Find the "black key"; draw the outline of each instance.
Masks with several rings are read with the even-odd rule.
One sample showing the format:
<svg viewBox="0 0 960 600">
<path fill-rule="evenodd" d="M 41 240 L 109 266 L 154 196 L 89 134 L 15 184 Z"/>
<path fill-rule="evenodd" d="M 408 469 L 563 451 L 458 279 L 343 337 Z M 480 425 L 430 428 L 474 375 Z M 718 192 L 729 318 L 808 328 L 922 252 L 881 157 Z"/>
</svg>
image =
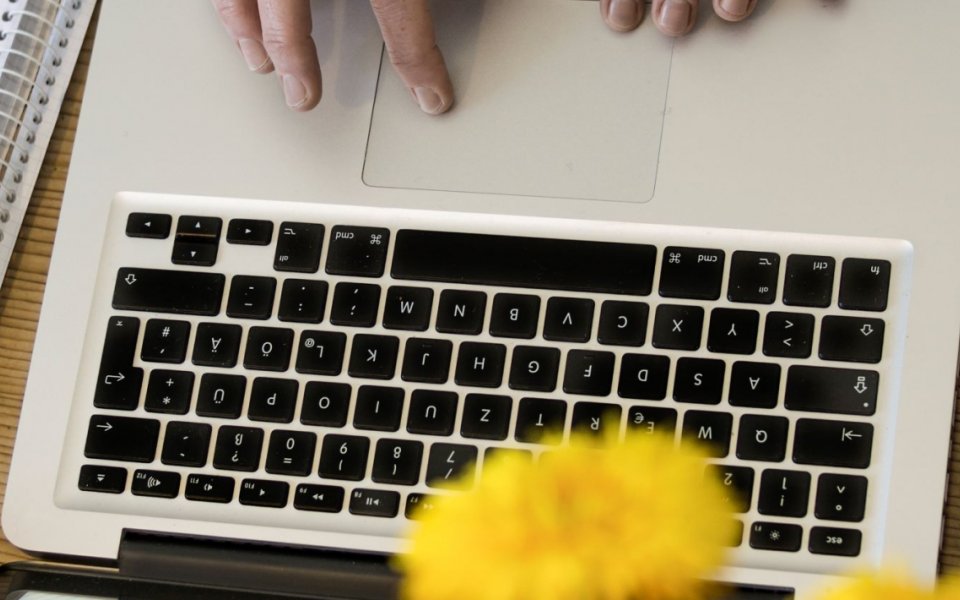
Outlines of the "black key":
<svg viewBox="0 0 960 600">
<path fill-rule="evenodd" d="M 793 452 L 793 461 L 799 464 L 805 464 L 866 469 L 870 464 L 874 429 L 872 425 L 863 423 L 806 419 L 799 419 L 796 423 L 796 428 Z"/>
<path fill-rule="evenodd" d="M 273 371 L 286 371 L 289 365 L 293 342 L 293 331 L 289 329 L 266 327 L 251 327 L 248 331 L 247 340 L 243 363 L 245 368 L 249 369 Z"/>
<path fill-rule="evenodd" d="M 360 284 L 348 282 L 341 282 L 336 285 L 331 309 L 330 322 L 336 325 L 358 327 L 372 327 L 376 324 L 379 307 L 381 290 L 379 286 L 372 284 Z"/>
<path fill-rule="evenodd" d="M 539 318 L 540 306 L 540 299 L 536 296 L 512 294 L 497 294 L 494 298 L 491 316 L 490 329 L 490 335 L 501 337 L 531 339 L 536 335 Z"/>
<path fill-rule="evenodd" d="M 824 307 L 830 306 L 832 299 L 833 284 L 835 268 L 835 259 L 827 256 L 795 255 L 789 255 L 787 262 L 783 299 L 784 304 L 797 306 Z"/>
<path fill-rule="evenodd" d="M 415 519 L 426 513 L 433 510 L 435 507 L 434 497 L 429 495 L 417 493 L 410 493 L 407 498 L 404 514 L 407 519 Z"/>
<path fill-rule="evenodd" d="M 174 498 L 178 496 L 180 491 L 181 477 L 179 473 L 163 471 L 149 470 L 136 470 L 133 476 L 131 490 L 134 495 L 164 498 Z"/>
<path fill-rule="evenodd" d="M 383 324 L 384 328 L 415 331 L 424 331 L 428 328 L 432 309 L 433 297 L 433 290 L 426 288 L 391 286 L 388 290 L 384 309 Z"/>
<path fill-rule="evenodd" d="M 725 258 L 725 254 L 723 250 L 680 247 L 666 247 L 662 258 L 659 293 L 664 297 L 716 300 L 720 297 Z"/>
<path fill-rule="evenodd" d="M 768 356 L 791 358 L 808 358 L 811 354 L 815 320 L 812 315 L 796 313 L 772 312 L 767 314 L 763 346 L 763 353 Z"/>
<path fill-rule="evenodd" d="M 853 310 L 876 311 L 884 311 L 887 307 L 889 287 L 891 274 L 891 262 L 884 260 L 850 258 L 843 260 L 839 294 L 839 306 L 844 309 Z"/>
<path fill-rule="evenodd" d="M 318 471 L 320 476 L 327 478 L 359 481 L 365 477 L 367 457 L 369 452 L 370 440 L 364 437 L 328 434 L 323 439 Z"/>
<path fill-rule="evenodd" d="M 487 447 L 484 453 L 484 466 L 486 467 L 491 461 L 500 459 L 500 457 L 511 456 L 522 459 L 529 464 L 533 463 L 534 457 L 532 451 L 513 448 Z"/>
<path fill-rule="evenodd" d="M 514 350 L 509 378 L 509 388 L 519 390 L 550 392 L 556 388 L 560 358 L 560 351 L 555 348 L 527 346 L 516 346 Z"/>
<path fill-rule="evenodd" d="M 605 301 L 601 308 L 597 338 L 599 343 L 607 345 L 615 345 L 639 347 L 645 343 L 649 308 L 647 304 L 638 302 L 614 301 Z"/>
<path fill-rule="evenodd" d="M 223 274 L 134 268 L 120 268 L 117 275 L 112 302 L 113 309 L 212 316 L 219 314 L 226 279 Z"/>
<path fill-rule="evenodd" d="M 772 304 L 776 299 L 777 295 L 778 277 L 780 258 L 778 254 L 766 252 L 735 251 L 732 256 L 729 284 L 727 297 L 731 302 L 763 304 Z"/>
<path fill-rule="evenodd" d="M 271 433 L 268 448 L 265 469 L 268 473 L 282 475 L 307 476 L 312 471 L 316 445 L 316 435 L 310 432 L 275 430 Z"/>
<path fill-rule="evenodd" d="M 210 444 L 212 428 L 209 424 L 181 422 L 171 422 L 167 424 L 161 456 L 161 462 L 168 465 L 198 467 L 206 465 Z"/>
<path fill-rule="evenodd" d="M 796 365 L 789 367 L 785 396 L 785 405 L 787 409 L 793 410 L 869 416 L 876 412 L 877 397 L 879 384 L 879 375 L 876 371 L 803 366 Z"/>
<path fill-rule="evenodd" d="M 315 381 L 306 383 L 300 420 L 303 424 L 327 427 L 343 427 L 346 423 L 351 393 L 351 388 L 349 384 Z"/>
<path fill-rule="evenodd" d="M 478 451 L 476 447 L 458 444 L 436 443 L 431 446 L 426 471 L 426 484 L 431 487 L 443 487 L 455 484 L 457 488 L 469 488 L 472 484 L 475 476 Z"/>
<path fill-rule="evenodd" d="M 269 318 L 272 313 L 276 288 L 276 279 L 269 277 L 241 276 L 240 275 L 232 277 L 226 310 L 227 316 L 235 318 L 243 318 L 264 320 Z"/>
<path fill-rule="evenodd" d="M 127 472 L 125 468 L 96 465 L 85 465 L 81 467 L 78 484 L 79 489 L 83 491 L 87 491 L 118 494 L 123 492 L 126 486 Z"/>
<path fill-rule="evenodd" d="M 218 469 L 245 471 L 256 471 L 259 467 L 263 441 L 263 430 L 249 427 L 224 426 L 219 428 L 214 453 L 213 466 Z"/>
<path fill-rule="evenodd" d="M 815 515 L 818 519 L 851 522 L 860 522 L 864 518 L 868 486 L 868 480 L 861 476 L 834 474 L 820 474 L 818 480 L 815 507 Z"/>
<path fill-rule="evenodd" d="M 461 427 L 461 433 L 462 437 L 495 440 L 502 440 L 506 439 L 510 422 L 512 409 L 512 399 L 505 396 L 482 394 L 468 394 L 465 399 Z"/>
<path fill-rule="evenodd" d="M 298 389 L 298 382 L 294 380 L 260 377 L 253 379 L 248 410 L 248 418 L 255 421 L 263 421 L 281 423 L 287 423 L 292 422 L 296 406 Z"/>
<path fill-rule="evenodd" d="M 210 373 L 206 373 L 201 378 L 197 399 L 196 414 L 200 416 L 236 419 L 240 416 L 244 401 L 246 389 L 246 378 L 239 375 L 230 375 Z"/>
<path fill-rule="evenodd" d="M 674 400 L 680 402 L 704 404 L 719 404 L 722 397 L 725 372 L 725 363 L 720 360 L 683 357 L 677 360 L 677 365 L 673 393 Z"/>
<path fill-rule="evenodd" d="M 810 473 L 804 472 L 781 470 L 766 470 L 762 472 L 758 502 L 758 510 L 760 514 L 777 516 L 802 517 L 806 515 L 808 506 L 811 478 Z"/>
<path fill-rule="evenodd" d="M 752 468 L 740 466 L 709 465 L 707 468 L 709 473 L 716 478 L 724 488 L 726 503 L 734 513 L 745 513 L 749 511 L 752 503 L 753 486 L 755 473 Z"/>
<path fill-rule="evenodd" d="M 143 377 L 143 369 L 132 366 L 139 332 L 139 319 L 128 317 L 112 317 L 108 322 L 96 387 L 94 395 L 94 407 L 121 410 L 134 410 L 138 406 Z"/>
<path fill-rule="evenodd" d="M 226 239 L 228 243 L 234 244 L 263 246 L 269 245 L 272 240 L 273 226 L 272 222 L 264 220 L 240 219 L 231 219 L 228 224 Z"/>
<path fill-rule="evenodd" d="M 128 217 L 126 228 L 126 235 L 129 237 L 142 238 L 165 239 L 169 236 L 172 222 L 171 216 L 166 214 L 146 213 L 131 213 Z"/>
<path fill-rule="evenodd" d="M 819 357 L 824 360 L 872 363 L 878 363 L 882 356 L 884 336 L 884 322 L 879 319 L 875 319 L 855 317 L 825 316 L 822 321 L 819 351 Z"/>
<path fill-rule="evenodd" d="M 331 238 L 326 267 L 327 274 L 369 277 L 379 277 L 383 275 L 390 234 L 389 230 L 382 228 L 337 225 L 331 231 Z"/>
<path fill-rule="evenodd" d="M 364 335 L 354 335 L 348 372 L 351 377 L 376 379 L 390 379 L 394 376 L 399 345 L 399 338 L 390 336 Z"/>
<path fill-rule="evenodd" d="M 460 345 L 455 374 L 455 381 L 457 385 L 464 386 L 489 387 L 499 387 L 502 383 L 506 351 L 505 345 L 499 344 L 465 342 Z"/>
<path fill-rule="evenodd" d="M 345 348 L 347 339 L 345 333 L 304 330 L 301 334 L 295 370 L 300 373 L 332 376 L 339 375 L 342 369 Z"/>
<path fill-rule="evenodd" d="M 774 408 L 778 402 L 781 373 L 781 368 L 778 364 L 737 361 L 733 364 L 731 372 L 728 400 L 731 405 L 758 408 Z"/>
<path fill-rule="evenodd" d="M 316 273 L 319 268 L 324 236 L 324 226 L 319 224 L 292 222 L 282 222 L 279 229 L 274 261 L 274 270 L 281 271 L 311 273 Z"/>
<path fill-rule="evenodd" d="M 381 439 L 377 442 L 372 469 L 371 477 L 374 482 L 381 483 L 404 485 L 415 485 L 420 477 L 421 464 L 423 452 L 423 444 L 419 441 L 388 439 Z"/>
<path fill-rule="evenodd" d="M 283 284 L 278 311 L 278 319 L 287 322 L 310 323 L 321 323 L 324 317 L 328 290 L 328 283 L 324 281 L 297 279 L 286 279 Z"/>
<path fill-rule="evenodd" d="M 740 423 L 736 453 L 737 457 L 743 460 L 751 460 L 773 462 L 779 462 L 783 460 L 786 454 L 787 438 L 789 423 L 787 418 L 770 416 L 752 415 L 743 415 L 740 419 Z"/>
<path fill-rule="evenodd" d="M 131 462 L 152 462 L 156 453 L 160 427 L 160 422 L 156 420 L 102 415 L 94 415 L 90 418 L 84 453 L 87 458 Z"/>
<path fill-rule="evenodd" d="M 707 345 L 710 352 L 752 355 L 756 349 L 759 324 L 759 313 L 751 310 L 744 310 L 716 308 L 711 313 Z"/>
<path fill-rule="evenodd" d="M 235 481 L 230 477 L 194 474 L 187 477 L 184 495 L 189 500 L 222 503 L 229 503 L 233 498 L 235 486 Z"/>
<path fill-rule="evenodd" d="M 171 261 L 175 264 L 181 265 L 202 266 L 212 266 L 216 263 L 216 259 L 218 254 L 218 245 L 210 243 L 202 243 L 186 241 L 180 241 L 179 239 L 174 243 Z"/>
<path fill-rule="evenodd" d="M 237 325 L 217 323 L 201 323 L 197 327 L 193 351 L 192 361 L 195 365 L 231 368 L 237 364 L 242 330 L 241 326 Z"/>
<path fill-rule="evenodd" d="M 176 235 L 185 239 L 202 240 L 219 240 L 222 227 L 222 219 L 215 217 L 209 217 L 185 215 L 178 218 Z"/>
<path fill-rule="evenodd" d="M 860 554 L 862 535 L 860 531 L 847 529 L 824 527 L 813 527 L 810 532 L 808 548 L 811 553 L 839 556 L 855 557 Z"/>
<path fill-rule="evenodd" d="M 624 354 L 622 358 L 618 391 L 618 395 L 624 398 L 648 400 L 661 400 L 666 397 L 670 366 L 670 359 L 664 356 L 659 356 L 635 354 Z"/>
<path fill-rule="evenodd" d="M 682 427 L 682 440 L 686 443 L 697 443 L 705 450 L 708 456 L 715 457 L 724 457 L 728 455 L 732 429 L 732 415 L 725 413 L 689 410 L 685 412 Z"/>
<path fill-rule="evenodd" d="M 648 434 L 661 433 L 671 435 L 675 432 L 677 417 L 677 411 L 673 409 L 641 406 L 634 406 L 629 409 L 627 417 L 627 429 L 633 433 Z"/>
<path fill-rule="evenodd" d="M 399 429 L 404 401 L 404 390 L 400 388 L 364 385 L 359 388 L 357 395 L 353 424 L 355 428 L 360 429 L 382 431 L 395 431 Z"/>
<path fill-rule="evenodd" d="M 750 527 L 749 545 L 755 549 L 788 552 L 798 552 L 801 546 L 803 533 L 802 526 L 782 523 L 756 522 Z"/>
<path fill-rule="evenodd" d="M 704 309 L 700 307 L 673 305 L 660 305 L 656 310 L 652 343 L 656 348 L 684 350 L 696 350 L 700 347 L 704 317 Z"/>
<path fill-rule="evenodd" d="M 296 489 L 294 496 L 294 507 L 299 510 L 322 512 L 340 512 L 343 507 L 345 493 L 343 488 L 325 485 L 299 484 Z"/>
<path fill-rule="evenodd" d="M 358 488 L 351 492 L 349 507 L 349 512 L 356 515 L 387 518 L 396 517 L 399 511 L 400 497 L 399 492 Z"/>
<path fill-rule="evenodd" d="M 186 321 L 151 319 L 146 323 L 141 350 L 141 360 L 149 362 L 157 362 L 178 364 L 185 360 L 187 346 L 190 335 L 190 323 Z"/>
<path fill-rule="evenodd" d="M 449 379 L 450 363 L 453 346 L 449 340 L 438 340 L 419 338 L 408 338 L 405 347 L 401 376 L 404 381 L 430 383 L 444 383 Z"/>
<path fill-rule="evenodd" d="M 171 414 L 186 414 L 189 409 L 195 376 L 193 372 L 165 370 L 153 370 L 150 375 L 144 405 L 146 411 Z"/>
<path fill-rule="evenodd" d="M 540 443 L 559 443 L 564 430 L 567 403 L 563 401 L 538 398 L 523 398 L 519 403 L 515 437 L 519 442 Z"/>
<path fill-rule="evenodd" d="M 600 436 L 609 432 L 619 433 L 622 410 L 620 406 L 606 403 L 584 402 L 577 402 L 573 407 L 571 431 L 596 436 Z"/>
<path fill-rule="evenodd" d="M 412 392 L 409 412 L 407 418 L 407 431 L 416 434 L 450 436 L 453 432 L 457 409 L 458 397 L 456 393 L 436 390 L 416 390 Z"/>
<path fill-rule="evenodd" d="M 547 303 L 543 335 L 544 339 L 555 341 L 580 342 L 587 342 L 590 338 L 593 325 L 594 301 L 586 299 L 555 297 L 549 299 Z"/>
<path fill-rule="evenodd" d="M 393 278 L 456 283 L 636 295 L 647 296 L 651 290 L 657 250 L 651 245 L 548 239 L 527 237 L 405 230 L 397 233 L 392 269 Z"/>
<path fill-rule="evenodd" d="M 238 499 L 241 504 L 261 507 L 282 508 L 287 504 L 289 493 L 289 484 L 285 482 L 253 479 L 244 479 L 241 485 Z"/>
<path fill-rule="evenodd" d="M 437 332 L 473 335 L 479 334 L 483 328 L 487 297 L 485 293 L 459 290 L 443 290 L 440 295 L 436 326 Z"/>
<path fill-rule="evenodd" d="M 615 360 L 615 355 L 611 352 L 571 350 L 567 355 L 563 384 L 564 393 L 597 396 L 606 396 L 610 394 Z"/>
<path fill-rule="evenodd" d="M 203 266 L 212 266 L 216 261 L 222 224 L 222 220 L 215 217 L 181 216 L 178 220 L 177 228 L 173 247 L 172 262 L 176 264 Z"/>
</svg>

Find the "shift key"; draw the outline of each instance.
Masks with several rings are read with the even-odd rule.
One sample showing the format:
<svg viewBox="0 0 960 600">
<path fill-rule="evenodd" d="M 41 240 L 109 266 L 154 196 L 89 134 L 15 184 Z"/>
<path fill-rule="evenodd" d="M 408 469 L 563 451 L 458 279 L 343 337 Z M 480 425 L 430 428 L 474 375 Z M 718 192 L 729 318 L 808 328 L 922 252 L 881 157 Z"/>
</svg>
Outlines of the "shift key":
<svg viewBox="0 0 960 600">
<path fill-rule="evenodd" d="M 114 309 L 166 313 L 214 316 L 220 312 L 225 281 L 224 275 L 214 273 L 149 269 L 141 268 L 120 268 L 117 274 L 112 304 Z"/>
</svg>

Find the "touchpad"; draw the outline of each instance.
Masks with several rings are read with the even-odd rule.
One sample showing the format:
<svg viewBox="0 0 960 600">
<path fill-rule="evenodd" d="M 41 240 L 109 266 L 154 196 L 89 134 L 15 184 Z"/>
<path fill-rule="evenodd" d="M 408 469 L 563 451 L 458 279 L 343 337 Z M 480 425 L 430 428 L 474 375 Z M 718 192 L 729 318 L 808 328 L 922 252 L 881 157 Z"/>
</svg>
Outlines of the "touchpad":
<svg viewBox="0 0 960 600">
<path fill-rule="evenodd" d="M 631 34 L 610 32 L 600 19 L 598 2 L 579 0 L 443 0 L 432 3 L 440 47 L 444 52 L 458 98 L 453 111 L 435 118 L 421 113 L 384 54 L 373 113 L 363 180 L 369 186 L 619 201 L 644 202 L 653 197 L 673 44 L 647 22 Z"/>
</svg>

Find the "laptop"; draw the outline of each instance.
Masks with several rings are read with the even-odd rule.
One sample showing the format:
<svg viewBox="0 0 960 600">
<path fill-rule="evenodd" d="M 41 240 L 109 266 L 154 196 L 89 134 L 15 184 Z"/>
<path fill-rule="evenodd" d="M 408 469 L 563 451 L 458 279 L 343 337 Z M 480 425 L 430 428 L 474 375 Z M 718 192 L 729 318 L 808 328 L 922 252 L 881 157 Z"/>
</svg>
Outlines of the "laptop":
<svg viewBox="0 0 960 600">
<path fill-rule="evenodd" d="M 486 453 L 506 447 L 540 455 L 542 427 L 673 431 L 679 443 L 706 442 L 729 490 L 744 533 L 717 578 L 750 597 L 805 597 L 853 572 L 896 563 L 931 583 L 937 572 L 960 331 L 959 206 L 952 175 L 958 160 L 956 2 L 921 2 L 906 12 L 897 0 L 764 1 L 749 21 L 732 26 L 703 11 L 694 35 L 673 42 L 648 23 L 629 35 L 612 34 L 601 24 L 596 2 L 575 0 L 461 0 L 435 3 L 438 34 L 459 97 L 455 110 L 438 118 L 422 115 L 388 65 L 373 15 L 365 2 L 314 2 L 314 34 L 324 71 L 325 97 L 313 113 L 289 112 L 274 78 L 250 75 L 207 3 L 104 2 L 3 509 L 3 532 L 20 548 L 86 576 L 259 595 L 381 598 L 396 593 L 386 558 L 402 549 L 412 507 L 428 504 L 445 478 L 469 472 L 482 477 Z"/>
</svg>

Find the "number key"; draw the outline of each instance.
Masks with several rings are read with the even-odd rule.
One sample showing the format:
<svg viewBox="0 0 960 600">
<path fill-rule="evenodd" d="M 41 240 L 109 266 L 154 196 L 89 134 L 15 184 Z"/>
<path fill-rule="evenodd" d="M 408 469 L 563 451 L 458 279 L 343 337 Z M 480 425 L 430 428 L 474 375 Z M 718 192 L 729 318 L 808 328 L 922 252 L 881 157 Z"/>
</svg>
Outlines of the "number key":
<svg viewBox="0 0 960 600">
<path fill-rule="evenodd" d="M 267 472 L 272 474 L 306 476 L 312 471 L 316 442 L 316 435 L 310 432 L 275 430 L 271 434 L 269 443 L 265 468 Z"/>
<path fill-rule="evenodd" d="M 409 440 L 381 439 L 377 443 L 371 476 L 374 482 L 381 483 L 408 485 L 415 485 L 419 479 L 423 446 L 421 442 Z"/>
<path fill-rule="evenodd" d="M 319 476 L 327 478 L 360 481 L 365 475 L 370 442 L 369 438 L 331 434 L 324 437 L 322 447 L 319 466 Z"/>
</svg>

